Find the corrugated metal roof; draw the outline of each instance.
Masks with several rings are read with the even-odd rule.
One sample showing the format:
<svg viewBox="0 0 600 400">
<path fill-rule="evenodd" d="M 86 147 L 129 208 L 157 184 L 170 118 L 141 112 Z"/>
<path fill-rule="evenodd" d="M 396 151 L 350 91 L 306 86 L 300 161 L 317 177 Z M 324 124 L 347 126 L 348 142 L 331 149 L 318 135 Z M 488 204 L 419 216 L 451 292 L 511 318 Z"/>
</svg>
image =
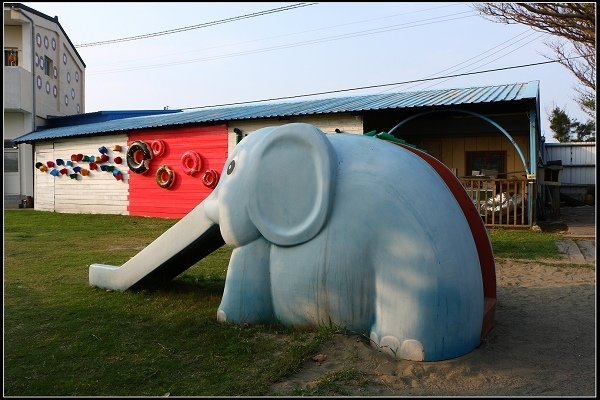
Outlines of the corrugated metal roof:
<svg viewBox="0 0 600 400">
<path fill-rule="evenodd" d="M 31 142 L 61 138 L 113 133 L 132 130 L 167 126 L 206 123 L 224 123 L 228 121 L 336 113 L 437 106 L 452 106 L 464 104 L 503 102 L 537 98 L 539 90 L 539 80 L 531 82 L 457 89 L 444 89 L 414 92 L 406 92 L 344 97 L 325 99 L 290 102 L 269 103 L 239 106 L 215 107 L 192 111 L 187 111 L 171 114 L 134 117 L 82 125 L 69 126 L 49 129 L 29 133 L 14 139 L 15 143 Z"/>
</svg>

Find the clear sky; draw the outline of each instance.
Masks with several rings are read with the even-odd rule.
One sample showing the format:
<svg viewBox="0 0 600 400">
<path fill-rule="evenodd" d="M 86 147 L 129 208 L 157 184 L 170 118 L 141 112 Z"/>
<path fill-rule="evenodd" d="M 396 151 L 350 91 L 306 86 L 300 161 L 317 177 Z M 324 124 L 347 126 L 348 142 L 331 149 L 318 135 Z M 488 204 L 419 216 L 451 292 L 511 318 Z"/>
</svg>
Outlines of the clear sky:
<svg viewBox="0 0 600 400">
<path fill-rule="evenodd" d="M 474 11 L 468 3 L 339 2 L 309 3 L 252 2 L 236 3 L 204 2 L 78 3 L 24 2 L 28 6 L 52 17 L 56 16 L 86 64 L 86 112 L 114 110 L 185 108 L 267 99 L 407 81 L 543 62 L 555 57 L 545 43 L 556 38 L 522 25 L 508 25 L 488 20 Z M 555 142 L 549 129 L 548 114 L 555 105 L 565 109 L 571 117 L 583 123 L 587 118 L 574 99 L 578 81 L 566 68 L 557 63 L 416 83 L 404 84 L 302 98 L 296 100 L 378 93 L 481 86 L 540 80 L 542 132 L 548 142 Z M 90 43 L 127 38 L 172 30 L 180 32 L 102 45 L 80 46 Z M 301 4 L 305 6 L 251 17 L 255 13 Z M 204 27 L 180 30 L 200 25 Z"/>
</svg>

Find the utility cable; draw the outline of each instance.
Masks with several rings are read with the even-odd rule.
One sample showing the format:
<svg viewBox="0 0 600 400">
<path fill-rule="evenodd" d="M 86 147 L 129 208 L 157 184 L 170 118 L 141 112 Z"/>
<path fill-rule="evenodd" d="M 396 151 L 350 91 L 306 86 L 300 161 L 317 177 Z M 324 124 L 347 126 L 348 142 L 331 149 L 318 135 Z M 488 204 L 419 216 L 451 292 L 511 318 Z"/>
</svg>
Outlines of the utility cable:
<svg viewBox="0 0 600 400">
<path fill-rule="evenodd" d="M 314 5 L 319 3 L 298 3 L 298 4 L 276 8 L 239 16 L 227 18 L 195 25 L 157 32 L 122 38 L 87 43 L 75 45 L 76 48 L 96 46 L 111 44 L 144 39 L 171 34 L 197 29 L 213 26 L 236 21 L 265 15 L 294 9 Z"/>
<path fill-rule="evenodd" d="M 547 33 L 543 33 L 515 49 L 507 53 L 485 63 L 486 64 L 479 65 L 473 68 L 480 68 L 486 65 L 488 65 L 518 50 L 532 42 L 536 41 L 542 37 L 548 36 L 551 34 Z M 437 82 L 423 88 L 424 89 L 428 89 L 435 86 L 445 82 L 454 78 L 450 77 L 443 80 L 444 81 Z M 470 70 L 466 72 L 470 72 L 474 70 L 472 69 Z M 460 69 L 464 69 L 464 66 L 463 68 Z"/>
<path fill-rule="evenodd" d="M 475 65 L 485 61 L 490 57 L 487 56 L 483 59 L 459 68 L 450 67 L 435 74 L 427 76 L 430 77 L 437 75 L 450 69 L 455 73 L 470 67 L 472 68 L 465 72 L 472 72 L 477 68 L 481 68 L 509 55 L 531 43 L 536 41 L 549 34 L 540 34 L 516 48 L 506 53 L 484 63 L 485 64 Z M 496 51 L 495 55 L 504 50 L 536 34 L 536 32 L 531 32 L 531 33 L 511 44 L 503 47 Z M 454 78 L 455 77 L 447 77 L 442 81 L 436 82 L 419 90 L 423 90 L 431 88 Z M 403 89 L 406 91 L 423 85 L 426 82 L 420 82 Z M 494 49 L 500 46 L 499 44 L 492 49 Z M 465 62 L 455 65 L 457 66 Z"/>
<path fill-rule="evenodd" d="M 418 79 L 414 80 L 399 82 L 385 84 L 373 85 L 359 87 L 327 91 L 305 94 L 264 99 L 248 101 L 227 103 L 193 107 L 179 108 L 181 110 L 201 109 L 208 108 L 229 106 L 255 103 L 290 99 L 329 94 L 346 92 L 374 88 L 391 86 L 412 83 L 464 76 L 508 70 L 555 63 L 562 61 L 585 57 L 587 55 L 561 59 L 551 60 L 547 61 L 520 65 L 472 72 L 438 77 Z"/>
<path fill-rule="evenodd" d="M 458 13 L 436 17 L 383 27 L 354 32 L 332 36 L 300 42 L 286 44 L 259 49 L 200 58 L 166 63 L 101 71 L 94 73 L 87 74 L 88 76 L 112 73 L 133 71 L 180 65 L 199 62 L 208 61 L 238 56 L 260 53 L 301 46 L 323 43 L 338 40 L 381 33 L 395 30 L 404 29 L 444 22 L 477 16 L 470 12 L 462 12 Z"/>
<path fill-rule="evenodd" d="M 251 43 L 293 36 L 338 28 L 353 25 L 376 21 L 384 19 L 388 19 L 400 16 L 425 12 L 429 12 L 437 9 L 463 5 L 462 3 L 455 3 L 446 5 L 423 9 L 407 12 L 399 13 L 378 17 L 339 24 L 322 27 L 279 35 L 259 38 L 232 43 L 206 47 L 190 50 L 186 50 L 186 54 L 202 52 L 207 50 L 222 49 L 228 47 L 239 47 Z M 171 52 L 152 56 L 134 59 L 122 60 L 116 65 L 121 65 L 128 62 L 133 62 L 138 63 L 141 61 L 147 61 L 150 59 L 163 59 L 181 54 L 181 52 Z"/>
<path fill-rule="evenodd" d="M 522 38 L 515 42 L 508 45 L 508 43 L 512 42 L 519 37 L 527 33 L 526 38 L 532 36 L 536 32 L 524 31 L 501 43 L 482 52 L 459 63 L 443 69 L 432 74 L 425 76 L 427 78 L 434 77 L 444 73 L 455 73 L 480 61 L 473 61 L 493 51 L 495 55 L 500 50 L 496 50 L 500 47 L 507 44 L 503 49 L 512 45 L 524 39 Z M 381 94 L 395 89 L 395 87 L 392 87 L 377 93 Z M 422 84 L 418 83 L 414 85 L 407 88 L 403 88 L 403 90 L 411 89 Z M 459 68 L 458 67 L 469 62 L 469 65 Z M 485 56 L 486 59 L 489 56 Z"/>
</svg>

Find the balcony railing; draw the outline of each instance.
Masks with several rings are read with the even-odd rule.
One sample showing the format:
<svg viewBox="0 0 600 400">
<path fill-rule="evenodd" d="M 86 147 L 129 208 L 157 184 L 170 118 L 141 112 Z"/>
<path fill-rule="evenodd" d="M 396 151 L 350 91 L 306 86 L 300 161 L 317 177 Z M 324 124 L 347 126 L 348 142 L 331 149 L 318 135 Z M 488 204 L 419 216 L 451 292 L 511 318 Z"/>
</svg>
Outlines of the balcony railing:
<svg viewBox="0 0 600 400">
<path fill-rule="evenodd" d="M 467 193 L 472 200 L 480 215 L 485 225 L 491 227 L 530 227 L 530 222 L 527 213 L 528 191 L 527 180 L 518 178 L 502 179 L 486 177 L 464 177 L 459 178 Z"/>
</svg>

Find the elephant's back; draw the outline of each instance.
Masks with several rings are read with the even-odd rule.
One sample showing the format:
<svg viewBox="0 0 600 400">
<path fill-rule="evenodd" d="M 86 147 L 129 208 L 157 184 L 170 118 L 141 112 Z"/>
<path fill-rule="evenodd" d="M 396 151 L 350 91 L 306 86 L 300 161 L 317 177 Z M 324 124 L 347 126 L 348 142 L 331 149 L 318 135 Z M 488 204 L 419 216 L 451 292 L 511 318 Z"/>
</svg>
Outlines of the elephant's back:
<svg viewBox="0 0 600 400">
<path fill-rule="evenodd" d="M 338 164 L 335 207 L 332 211 L 332 222 L 329 226 L 344 233 L 345 237 L 356 236 L 353 240 L 367 241 L 371 238 L 377 238 L 376 243 L 368 243 L 371 247 L 384 248 L 389 245 L 397 249 L 402 242 L 412 242 L 416 247 L 405 251 L 412 253 L 422 248 L 421 253 L 428 251 L 433 255 L 449 260 L 454 259 L 472 262 L 479 268 L 478 253 L 469 223 L 457 199 L 442 177 L 427 161 L 403 147 L 373 137 L 345 134 L 346 135 L 327 135 L 336 151 Z M 335 217 L 336 212 L 353 218 Z M 388 244 L 388 239 L 396 237 L 394 241 Z"/>
<path fill-rule="evenodd" d="M 340 134 L 328 136 L 336 152 L 338 165 L 336 193 L 344 197 L 344 203 L 360 210 L 362 203 L 373 206 L 373 217 L 381 214 L 384 219 L 394 218 L 398 211 L 407 210 L 412 214 L 419 215 L 421 221 L 433 221 L 437 220 L 442 222 L 457 219 L 461 220 L 465 219 L 456 198 L 444 180 L 434 168 L 422 158 L 401 146 L 379 139 L 361 135 Z M 387 215 L 389 211 L 393 215 Z"/>
</svg>

